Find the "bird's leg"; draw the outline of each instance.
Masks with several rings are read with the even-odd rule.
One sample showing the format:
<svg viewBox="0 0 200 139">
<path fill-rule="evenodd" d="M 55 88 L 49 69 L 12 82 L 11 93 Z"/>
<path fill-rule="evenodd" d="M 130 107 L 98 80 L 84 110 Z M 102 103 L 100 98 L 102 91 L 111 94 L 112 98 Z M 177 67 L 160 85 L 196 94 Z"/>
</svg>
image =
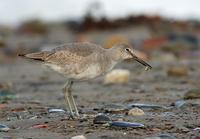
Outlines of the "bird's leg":
<svg viewBox="0 0 200 139">
<path fill-rule="evenodd" d="M 71 88 L 71 81 L 68 81 L 65 85 L 63 89 L 64 97 L 65 97 L 65 101 L 69 108 L 71 116 L 73 117 L 74 116 L 71 103 L 69 97 L 70 97 L 69 94 L 69 88 Z"/>
<path fill-rule="evenodd" d="M 75 102 L 74 98 L 72 94 L 70 94 L 71 99 L 73 104 L 76 116 L 79 117 L 80 116 Z"/>
<path fill-rule="evenodd" d="M 79 117 L 80 116 L 75 102 L 74 98 L 72 94 L 72 89 L 73 81 L 71 81 L 70 87 L 68 89 L 70 101 L 72 102 L 72 105 L 74 109 L 76 116 Z"/>
</svg>

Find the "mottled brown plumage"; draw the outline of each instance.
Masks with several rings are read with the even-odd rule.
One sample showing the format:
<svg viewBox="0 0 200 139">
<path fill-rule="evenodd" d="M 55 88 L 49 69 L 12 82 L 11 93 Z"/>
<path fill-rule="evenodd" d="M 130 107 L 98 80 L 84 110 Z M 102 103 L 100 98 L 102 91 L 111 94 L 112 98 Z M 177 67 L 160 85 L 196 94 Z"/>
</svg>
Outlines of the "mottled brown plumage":
<svg viewBox="0 0 200 139">
<path fill-rule="evenodd" d="M 65 99 L 68 104 L 70 109 L 70 112 L 73 116 L 73 112 L 72 108 L 74 108 L 75 112 L 76 115 L 79 116 L 78 111 L 76 107 L 75 102 L 71 94 L 71 86 L 74 80 L 87 80 L 92 79 L 104 74 L 112 69 L 115 65 L 123 60 L 132 58 L 149 68 L 151 68 L 152 67 L 145 62 L 134 55 L 134 51 L 133 48 L 126 44 L 119 44 L 109 49 L 105 49 L 98 45 L 90 43 L 84 43 L 73 43 L 65 44 L 50 51 L 47 51 L 32 53 L 24 55 L 25 57 L 36 60 L 39 60 L 43 62 L 43 64 L 47 66 L 53 70 L 63 75 L 69 79 L 69 81 L 64 90 L 65 98 Z"/>
</svg>

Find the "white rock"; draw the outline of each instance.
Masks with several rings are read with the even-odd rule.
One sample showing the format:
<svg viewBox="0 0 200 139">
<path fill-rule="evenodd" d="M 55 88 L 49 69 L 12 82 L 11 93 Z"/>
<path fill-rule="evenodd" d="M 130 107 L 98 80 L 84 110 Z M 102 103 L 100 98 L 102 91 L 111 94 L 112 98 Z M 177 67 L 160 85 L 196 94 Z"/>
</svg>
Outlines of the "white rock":
<svg viewBox="0 0 200 139">
<path fill-rule="evenodd" d="M 86 139 L 86 137 L 82 135 L 78 135 L 71 138 L 72 139 Z"/>
<path fill-rule="evenodd" d="M 53 109 L 55 108 L 47 110 L 51 113 L 55 113 L 64 112 L 62 113 L 66 112 L 62 109 L 55 109 L 57 108 Z"/>
<path fill-rule="evenodd" d="M 121 69 L 115 69 L 110 72 L 108 73 L 107 74 L 104 79 L 104 83 L 107 84 L 121 84 L 128 83 L 130 75 L 130 71 L 129 70 Z"/>
<path fill-rule="evenodd" d="M 11 129 L 7 126 L 3 124 L 0 124 L 0 132 L 3 131 L 1 132 L 6 132 L 10 130 Z"/>
<path fill-rule="evenodd" d="M 129 109 L 128 115 L 131 116 L 141 116 L 145 114 L 143 110 L 136 107 L 137 108 L 134 108 L 130 110 Z"/>
</svg>

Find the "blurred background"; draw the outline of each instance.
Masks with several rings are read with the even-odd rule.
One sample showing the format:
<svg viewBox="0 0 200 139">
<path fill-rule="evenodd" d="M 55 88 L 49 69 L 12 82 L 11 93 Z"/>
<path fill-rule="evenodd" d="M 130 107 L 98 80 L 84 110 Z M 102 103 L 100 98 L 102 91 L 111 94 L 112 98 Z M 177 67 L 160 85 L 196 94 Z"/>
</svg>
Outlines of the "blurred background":
<svg viewBox="0 0 200 139">
<path fill-rule="evenodd" d="M 43 135 L 47 138 L 54 137 L 54 135 L 69 137 L 79 132 L 86 134 L 93 139 L 98 135 L 106 139 L 105 133 L 108 137 L 119 138 L 136 136 L 143 138 L 164 132 L 179 138 L 192 138 L 196 135 L 193 129 L 199 127 L 200 123 L 199 119 L 200 111 L 200 76 L 199 72 L 200 66 L 200 0 L 0 0 L 0 121 L 13 128 L 12 135 L 17 138 L 23 137 L 28 138 Z M 58 119 L 61 117 L 66 117 L 66 115 L 52 115 L 48 112 L 48 108 L 58 108 L 65 109 L 63 94 L 61 92 L 61 88 L 67 80 L 59 76 L 53 72 L 44 70 L 40 65 L 28 60 L 17 57 L 18 53 L 26 53 L 52 49 L 64 43 L 79 42 L 85 42 L 85 41 L 98 44 L 105 48 L 111 48 L 114 44 L 123 42 L 128 43 L 136 49 L 135 54 L 149 63 L 153 67 L 151 71 L 145 72 L 143 67 L 138 63 L 130 61 L 126 61 L 116 66 L 116 68 L 125 73 L 125 77 L 117 72 L 109 76 L 99 78 L 94 81 L 75 83 L 74 94 L 81 114 L 95 114 L 104 112 L 109 114 L 113 117 L 128 121 L 134 121 L 143 123 L 148 128 L 127 131 L 121 130 L 104 129 L 91 125 L 93 119 L 80 122 L 66 124 Z M 141 117 L 132 117 L 127 114 L 127 106 L 136 106 L 132 103 L 141 103 L 146 108 L 140 107 L 144 112 Z M 45 123 L 45 121 L 51 121 L 43 127 L 48 129 L 48 137 L 45 129 L 36 132 L 34 129 L 28 129 L 35 123 Z M 23 124 L 19 120 L 25 119 Z M 5 135 L 9 136 L 10 132 Z M 165 109 L 169 107 L 173 109 Z"/>
<path fill-rule="evenodd" d="M 96 43 L 108 48 L 112 46 L 112 44 L 120 42 L 128 42 L 136 48 L 153 53 L 161 49 L 166 52 L 172 53 L 176 53 L 176 56 L 192 57 L 190 50 L 195 50 L 195 56 L 199 47 L 199 30 L 200 10 L 198 6 L 200 3 L 198 0 L 190 0 L 192 1 L 182 0 L 170 1 L 166 0 L 162 1 L 156 0 L 127 0 L 126 2 L 117 0 L 117 1 L 112 0 L 108 1 L 104 0 L 85 0 L 79 1 L 61 0 L 58 2 L 54 0 L 50 1 L 46 0 L 41 1 L 37 0 L 22 0 L 18 1 L 6 0 L 0 0 L 0 45 L 2 50 L 8 54 L 24 51 L 25 52 L 40 49 L 47 47 L 53 47 L 63 43 L 72 42 L 88 41 Z"/>
</svg>

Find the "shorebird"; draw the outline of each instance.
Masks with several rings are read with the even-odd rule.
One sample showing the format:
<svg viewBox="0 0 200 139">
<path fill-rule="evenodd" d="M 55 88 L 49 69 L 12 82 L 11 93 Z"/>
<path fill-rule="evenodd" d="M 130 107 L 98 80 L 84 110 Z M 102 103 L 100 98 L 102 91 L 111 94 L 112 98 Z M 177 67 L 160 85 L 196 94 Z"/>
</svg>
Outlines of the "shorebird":
<svg viewBox="0 0 200 139">
<path fill-rule="evenodd" d="M 134 53 L 134 49 L 129 45 L 123 43 L 114 45 L 112 48 L 106 49 L 98 45 L 91 43 L 85 42 L 80 43 L 69 43 L 62 45 L 59 47 L 55 48 L 50 51 L 44 51 L 26 54 L 22 54 L 18 56 L 23 56 L 29 59 L 37 60 L 41 61 L 44 65 L 57 72 L 68 79 L 68 81 L 65 85 L 63 89 L 66 104 L 69 108 L 70 113 L 72 117 L 79 117 L 79 113 L 74 99 L 72 93 L 72 85 L 74 81 L 80 81 L 89 80 L 97 77 L 103 75 L 109 71 L 118 63 L 126 59 L 133 59 L 145 66 L 145 70 L 151 69 L 152 67 L 144 61 L 136 56 Z"/>
</svg>

